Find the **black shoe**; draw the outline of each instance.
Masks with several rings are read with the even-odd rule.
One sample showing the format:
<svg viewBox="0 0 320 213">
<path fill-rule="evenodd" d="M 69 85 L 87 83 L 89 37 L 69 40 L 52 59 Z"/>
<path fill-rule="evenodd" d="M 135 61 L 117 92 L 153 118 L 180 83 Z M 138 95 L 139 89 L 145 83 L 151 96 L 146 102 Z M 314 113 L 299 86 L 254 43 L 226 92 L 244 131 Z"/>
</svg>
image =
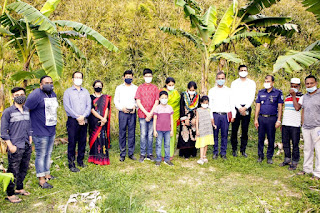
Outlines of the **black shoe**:
<svg viewBox="0 0 320 213">
<path fill-rule="evenodd" d="M 226 155 L 221 155 L 221 158 L 225 160 L 226 159 L 227 159 Z"/>
<path fill-rule="evenodd" d="M 246 158 L 249 156 L 244 152 L 241 152 L 242 156 Z"/>
<path fill-rule="evenodd" d="M 119 161 L 121 162 L 125 161 L 125 157 L 120 157 Z"/>
<path fill-rule="evenodd" d="M 134 155 L 130 155 L 132 156 L 129 156 L 129 159 L 136 161 L 137 159 Z"/>
<path fill-rule="evenodd" d="M 233 157 L 237 157 L 237 151 L 233 151 L 232 153 Z"/>
<path fill-rule="evenodd" d="M 71 167 L 69 168 L 71 172 L 79 172 L 80 170 L 78 168 L 74 167 Z"/>
<path fill-rule="evenodd" d="M 146 160 L 154 161 L 155 160 L 153 156 L 154 155 L 147 155 Z"/>
<path fill-rule="evenodd" d="M 164 163 L 170 166 L 174 166 L 174 165 L 170 160 L 168 161 L 164 161 Z"/>
<path fill-rule="evenodd" d="M 267 163 L 269 164 L 273 164 L 273 160 L 271 159 L 267 159 Z"/>
<path fill-rule="evenodd" d="M 87 166 L 87 165 L 83 163 L 78 163 L 78 166 L 82 168 L 88 167 Z"/>
<path fill-rule="evenodd" d="M 263 159 L 264 158 L 259 157 L 257 161 L 258 163 L 262 163 Z"/>
<path fill-rule="evenodd" d="M 215 153 L 212 158 L 213 159 L 217 159 L 218 157 L 217 153 L 216 155 Z"/>
<path fill-rule="evenodd" d="M 144 155 L 140 155 L 140 157 L 139 162 L 142 163 L 144 161 L 145 157 Z"/>
<path fill-rule="evenodd" d="M 285 166 L 290 165 L 290 162 L 283 162 L 278 165 L 281 167 Z"/>
<path fill-rule="evenodd" d="M 290 171 L 295 170 L 297 169 L 297 164 L 291 164 L 288 169 L 288 170 L 292 170 Z"/>
<path fill-rule="evenodd" d="M 161 162 L 162 161 L 156 161 L 155 165 L 158 166 L 160 166 Z"/>
<path fill-rule="evenodd" d="M 41 186 L 39 182 L 39 186 L 43 189 L 50 189 L 54 187 L 50 184 L 46 182 L 42 185 Z"/>
</svg>

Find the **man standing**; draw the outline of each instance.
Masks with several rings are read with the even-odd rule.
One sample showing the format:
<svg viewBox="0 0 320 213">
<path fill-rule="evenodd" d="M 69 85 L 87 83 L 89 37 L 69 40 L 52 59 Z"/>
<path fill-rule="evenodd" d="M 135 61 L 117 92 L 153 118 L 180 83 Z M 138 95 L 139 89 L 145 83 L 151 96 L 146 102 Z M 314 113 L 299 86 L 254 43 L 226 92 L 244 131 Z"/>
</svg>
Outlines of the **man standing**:
<svg viewBox="0 0 320 213">
<path fill-rule="evenodd" d="M 267 160 L 268 165 L 273 163 L 272 159 L 274 152 L 275 133 L 276 129 L 281 126 L 281 121 L 283 98 L 282 91 L 274 88 L 274 78 L 272 75 L 268 75 L 265 77 L 265 81 L 264 85 L 265 89 L 260 90 L 257 97 L 256 102 L 255 119 L 254 123 L 257 130 L 258 128 L 258 162 L 261 163 L 264 158 L 264 146 L 265 134 L 267 134 L 268 141 Z"/>
<path fill-rule="evenodd" d="M 13 184 L 11 180 L 7 188 L 7 199 L 12 203 L 18 203 L 22 200 L 14 194 L 26 195 L 30 195 L 30 193 L 24 190 L 23 184 L 29 165 L 30 158 L 32 150 L 31 146 L 32 140 L 30 119 L 29 112 L 28 108 L 24 106 L 26 100 L 25 89 L 20 87 L 16 87 L 11 90 L 11 92 L 14 100 L 14 104 L 8 108 L 4 110 L 1 120 L 1 137 L 6 143 L 8 147 L 8 173 L 13 173 L 15 179 Z M 14 189 L 16 185 L 16 190 Z"/>
<path fill-rule="evenodd" d="M 148 69 L 144 69 L 143 74 L 145 83 L 139 86 L 137 90 L 135 98 L 137 102 L 139 108 L 138 113 L 140 125 L 140 157 L 139 162 L 143 162 L 145 158 L 148 160 L 154 161 L 153 152 L 153 113 L 155 108 L 159 102 L 159 92 L 158 87 L 151 83 L 152 79 L 152 70 Z"/>
<path fill-rule="evenodd" d="M 133 160 L 137 160 L 134 156 L 135 144 L 135 139 L 136 117 L 136 103 L 135 98 L 136 92 L 138 87 L 132 83 L 133 77 L 133 73 L 130 69 L 124 72 L 123 77 L 124 83 L 118 86 L 117 87 L 115 92 L 114 101 L 116 107 L 119 111 L 119 139 L 120 157 L 120 161 L 124 161 L 126 154 L 126 132 L 128 127 L 128 157 Z"/>
<path fill-rule="evenodd" d="M 302 106 L 302 130 L 304 141 L 304 157 L 303 170 L 297 174 L 302 175 L 312 173 L 313 175 L 312 179 L 316 180 L 320 180 L 320 91 L 317 87 L 317 81 L 315 76 L 310 75 L 305 78 L 305 82 L 307 93 L 298 101 Z M 314 152 L 315 150 L 315 158 L 316 156 L 315 165 L 315 169 L 313 169 L 313 164 Z"/>
<path fill-rule="evenodd" d="M 87 134 L 87 118 L 90 114 L 91 110 L 91 100 L 89 92 L 85 88 L 81 87 L 83 80 L 83 75 L 80 71 L 75 71 L 72 76 L 74 85 L 66 90 L 64 93 L 63 100 L 64 107 L 68 117 L 67 123 L 68 139 L 68 159 L 69 167 L 70 171 L 75 172 L 81 171 L 76 167 L 74 162 L 75 158 L 75 152 L 76 144 L 78 141 L 78 155 L 77 160 L 78 166 L 83 167 L 87 167 L 83 162 L 85 151 L 86 142 Z"/>
<path fill-rule="evenodd" d="M 289 95 L 285 99 L 284 103 L 284 108 L 282 124 L 282 139 L 283 147 L 285 154 L 284 162 L 283 162 L 278 166 L 283 166 L 290 165 L 289 170 L 295 170 L 300 159 L 299 146 L 300 137 L 301 115 L 300 110 L 302 106 L 298 103 L 303 94 L 299 92 L 300 86 L 300 78 L 292 78 L 290 82 L 291 87 Z M 291 147 L 290 140 L 292 140 L 292 146 L 293 148 L 291 153 Z"/>
<path fill-rule="evenodd" d="M 215 124 L 217 128 L 214 131 L 214 144 L 213 159 L 216 159 L 218 157 L 219 141 L 218 142 L 219 136 L 219 130 L 221 130 L 221 143 L 220 154 L 221 158 L 226 159 L 226 155 L 229 125 L 230 119 L 233 123 L 236 115 L 235 107 L 232 98 L 233 100 L 231 89 L 226 86 L 224 86 L 226 77 L 224 72 L 218 72 L 216 76 L 216 81 L 217 85 L 209 90 L 208 96 L 209 98 L 209 105 L 211 113 L 212 124 Z M 228 114 L 232 113 L 232 118 L 228 118 Z"/>
<path fill-rule="evenodd" d="M 36 175 L 39 179 L 39 185 L 43 188 L 52 188 L 52 186 L 45 180 L 49 180 L 55 177 L 50 175 L 50 165 L 51 155 L 53 147 L 55 136 L 55 129 L 57 122 L 57 110 L 58 104 L 57 100 L 56 95 L 53 91 L 53 82 L 51 76 L 43 76 L 40 80 L 40 88 L 34 90 L 28 97 L 25 106 L 29 108 L 30 112 L 30 116 L 33 133 L 33 140 L 35 145 L 36 155 L 35 163 L 36 171 Z"/>
<path fill-rule="evenodd" d="M 232 124 L 232 130 L 231 141 L 233 153 L 232 153 L 235 158 L 237 155 L 237 148 L 238 142 L 237 137 L 240 124 L 241 122 L 241 142 L 240 151 L 243 157 L 247 157 L 246 150 L 248 139 L 248 132 L 251 114 L 251 106 L 254 100 L 255 96 L 256 86 L 255 82 L 248 78 L 247 79 L 248 71 L 246 65 L 240 65 L 238 69 L 239 78 L 232 82 L 231 87 L 234 99 L 233 97 L 236 110 L 236 115 L 235 120 Z"/>
</svg>

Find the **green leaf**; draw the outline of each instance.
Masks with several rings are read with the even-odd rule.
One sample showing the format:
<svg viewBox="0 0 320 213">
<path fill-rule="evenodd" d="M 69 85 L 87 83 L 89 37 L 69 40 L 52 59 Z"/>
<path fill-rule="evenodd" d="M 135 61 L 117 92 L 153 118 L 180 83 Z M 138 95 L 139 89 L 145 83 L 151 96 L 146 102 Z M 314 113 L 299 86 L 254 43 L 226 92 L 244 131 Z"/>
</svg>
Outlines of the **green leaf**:
<svg viewBox="0 0 320 213">
<path fill-rule="evenodd" d="M 61 38 L 63 45 L 65 46 L 75 53 L 78 58 L 82 59 L 86 59 L 86 58 L 82 51 L 80 51 L 76 45 L 68 39 L 66 38 Z"/>
<path fill-rule="evenodd" d="M 279 56 L 276 62 L 273 67 L 273 71 L 274 73 L 278 71 L 283 68 L 284 68 L 286 72 L 292 73 L 294 71 L 298 71 L 308 67 L 317 62 L 320 60 L 320 51 L 305 51 L 301 52 L 297 51 L 292 51 L 292 50 L 287 53 L 287 54 L 283 56 Z"/>
<path fill-rule="evenodd" d="M 81 23 L 71 21 L 63 20 L 57 20 L 59 21 L 54 21 L 54 23 L 62 27 L 70 27 L 74 29 L 77 32 L 84 35 L 88 38 L 95 41 L 100 44 L 107 48 L 110 51 L 118 52 L 118 49 L 113 43 L 109 41 L 99 33 L 91 28 Z"/>
<path fill-rule="evenodd" d="M 61 0 L 47 0 L 46 2 L 40 11 L 41 13 L 47 17 L 49 17 L 55 10 L 57 6 Z"/>
<path fill-rule="evenodd" d="M 277 24 L 281 24 L 281 25 L 285 24 L 291 20 L 291 18 L 289 17 L 268 17 L 261 15 L 251 15 L 253 16 L 249 16 L 243 21 L 248 25 L 252 25 L 255 27 L 268 27 Z"/>
<path fill-rule="evenodd" d="M 320 40 L 317 40 L 317 41 L 308 46 L 304 51 L 320 51 Z"/>
<path fill-rule="evenodd" d="M 299 32 L 298 27 L 298 25 L 294 24 L 287 24 L 289 23 L 281 25 L 277 25 L 271 26 L 266 28 L 265 32 L 275 36 L 284 36 L 290 38 L 295 32 Z"/>
<path fill-rule="evenodd" d="M 55 24 L 53 23 L 45 16 L 38 10 L 32 6 L 24 2 L 18 1 L 19 2 L 15 2 L 7 6 L 8 11 L 9 10 L 12 10 L 18 13 L 18 14 L 22 14 L 27 20 L 29 22 L 32 24 L 36 25 L 40 25 L 39 29 L 37 30 L 42 31 L 46 31 L 49 33 L 56 33 L 57 31 Z"/>
<path fill-rule="evenodd" d="M 244 7 L 242 7 L 239 11 L 238 16 L 241 17 L 245 14 L 248 15 L 254 15 L 258 14 L 265 8 L 267 8 L 280 1 L 281 0 L 252 0 Z"/>
<path fill-rule="evenodd" d="M 0 28 L 0 34 L 7 35 L 14 35 L 14 34 L 7 30 L 1 27 Z"/>
<path fill-rule="evenodd" d="M 61 50 L 60 41 L 59 39 L 47 33 L 46 32 L 33 30 L 32 32 L 35 42 L 36 50 L 43 68 L 45 71 L 47 75 L 52 76 L 53 80 L 57 80 L 62 76 L 63 68 L 63 62 Z"/>
<path fill-rule="evenodd" d="M 0 184 L 2 181 L 3 185 L 3 191 L 5 192 L 11 180 L 12 182 L 14 181 L 14 177 L 12 173 L 0 173 Z"/>
<path fill-rule="evenodd" d="M 234 53 L 230 53 L 222 52 L 224 53 L 219 53 L 211 54 L 209 58 L 210 60 L 214 60 L 214 61 L 219 59 L 222 58 L 228 61 L 228 62 L 241 63 L 243 62 L 242 59 L 238 58 L 238 55 Z"/>
<path fill-rule="evenodd" d="M 184 0 L 175 0 L 175 5 L 183 7 L 186 3 Z"/>
<path fill-rule="evenodd" d="M 255 38 L 267 36 L 269 35 L 268 33 L 252 32 L 242 32 L 244 33 L 240 33 L 230 37 L 224 40 L 220 43 L 216 45 L 216 48 L 223 43 L 231 43 L 229 42 L 235 40 L 237 41 L 248 38 Z"/>
<path fill-rule="evenodd" d="M 236 0 L 228 9 L 225 13 L 221 20 L 215 33 L 212 39 L 212 41 L 209 47 L 209 52 L 211 52 L 215 50 L 215 46 L 220 43 L 227 38 L 230 34 L 230 29 L 235 17 L 234 18 L 235 12 L 236 9 L 237 11 L 237 6 L 238 4 Z"/>
<path fill-rule="evenodd" d="M 61 31 L 57 34 L 59 34 L 59 37 L 64 38 L 74 39 L 85 38 L 86 36 L 79 33 L 75 31 L 71 30 L 72 31 Z"/>
<path fill-rule="evenodd" d="M 186 5 L 188 4 L 184 5 L 184 10 L 186 18 L 187 17 L 191 15 L 195 15 L 196 13 L 195 9 L 194 9 L 188 5 Z"/>
<path fill-rule="evenodd" d="M 209 36 L 211 36 L 216 29 L 217 21 L 217 12 L 215 7 L 214 6 L 210 6 L 206 12 L 203 16 L 202 18 L 203 22 L 203 24 L 207 26 L 207 28 Z"/>
<path fill-rule="evenodd" d="M 320 1 L 318 0 L 305 0 L 301 3 L 305 6 L 303 7 L 308 7 L 307 10 L 308 11 L 313 13 L 316 17 L 319 23 L 320 21 Z"/>
<path fill-rule="evenodd" d="M 34 77 L 32 72 L 24 71 L 19 71 L 17 72 L 11 76 L 11 80 L 12 79 L 15 81 L 19 81 L 23 79 L 32 79 Z"/>
</svg>

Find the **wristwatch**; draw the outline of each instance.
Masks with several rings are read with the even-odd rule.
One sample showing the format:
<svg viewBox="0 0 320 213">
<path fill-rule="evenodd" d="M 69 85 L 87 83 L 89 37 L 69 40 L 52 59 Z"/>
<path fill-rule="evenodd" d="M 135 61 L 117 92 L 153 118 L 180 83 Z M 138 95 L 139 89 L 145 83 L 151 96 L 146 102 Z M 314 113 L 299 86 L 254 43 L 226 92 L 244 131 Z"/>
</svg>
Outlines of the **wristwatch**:
<svg viewBox="0 0 320 213">
<path fill-rule="evenodd" d="M 277 122 L 281 124 L 281 121 L 277 120 Z"/>
</svg>

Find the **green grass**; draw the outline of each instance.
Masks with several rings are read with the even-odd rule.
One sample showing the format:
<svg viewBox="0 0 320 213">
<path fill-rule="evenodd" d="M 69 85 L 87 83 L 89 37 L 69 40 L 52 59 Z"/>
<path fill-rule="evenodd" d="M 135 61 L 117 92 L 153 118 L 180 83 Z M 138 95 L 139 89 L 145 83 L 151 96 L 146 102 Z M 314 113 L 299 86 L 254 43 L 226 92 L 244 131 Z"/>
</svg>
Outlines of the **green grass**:
<svg viewBox="0 0 320 213">
<path fill-rule="evenodd" d="M 4 200 L 6 194 L 1 190 L 0 199 L 1 212 L 62 212 L 71 194 L 87 192 L 97 190 L 101 192 L 102 199 L 97 204 L 101 212 L 155 212 L 160 209 L 169 212 L 263 212 L 267 211 L 276 212 L 303 212 L 307 210 L 314 212 L 320 212 L 320 196 L 319 191 L 320 187 L 319 182 L 310 180 L 310 176 L 297 176 L 292 172 L 277 165 L 284 159 L 282 155 L 274 157 L 274 165 L 268 165 L 265 160 L 262 164 L 256 163 L 257 155 L 257 145 L 254 138 L 248 143 L 248 158 L 239 157 L 235 158 L 231 156 L 230 143 L 228 147 L 227 160 L 212 160 L 212 147 L 208 151 L 209 163 L 201 166 L 196 164 L 196 159 L 185 160 L 176 156 L 173 161 L 175 165 L 172 167 L 162 164 L 159 168 L 149 161 L 141 163 L 133 161 L 127 158 L 124 162 L 119 162 L 118 158 L 119 154 L 117 140 L 114 136 L 112 146 L 110 151 L 111 165 L 107 166 L 98 166 L 90 164 L 78 173 L 72 173 L 68 170 L 66 152 L 68 146 L 64 145 L 55 146 L 53 152 L 52 174 L 58 178 L 49 182 L 55 187 L 49 191 L 39 188 L 35 175 L 34 160 L 34 152 L 32 156 L 31 166 L 25 181 L 25 189 L 33 194 L 28 197 L 22 197 L 23 203 L 14 205 Z M 69 203 L 68 212 L 85 212 L 85 203 L 79 203 L 75 205 Z M 136 157 L 139 153 L 139 140 L 137 140 L 136 149 Z M 250 135 L 256 138 L 256 133 L 251 128 Z M 309 186 L 313 186 L 317 190 L 311 190 Z M 303 167 L 300 163 L 298 170 Z"/>
</svg>

